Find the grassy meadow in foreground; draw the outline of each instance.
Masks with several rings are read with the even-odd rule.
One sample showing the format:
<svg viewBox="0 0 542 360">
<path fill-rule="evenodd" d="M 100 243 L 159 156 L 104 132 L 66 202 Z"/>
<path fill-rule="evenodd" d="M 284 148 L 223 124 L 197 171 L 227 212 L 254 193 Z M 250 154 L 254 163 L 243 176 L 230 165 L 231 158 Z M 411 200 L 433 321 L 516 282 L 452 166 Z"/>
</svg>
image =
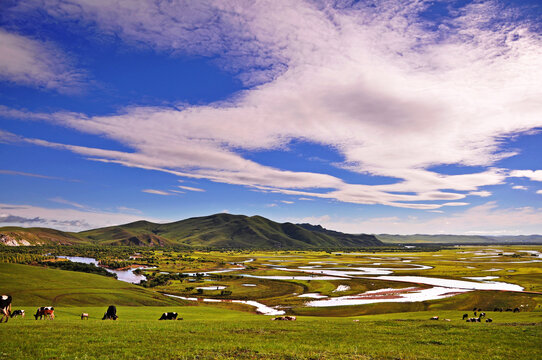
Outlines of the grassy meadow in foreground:
<svg viewBox="0 0 542 360">
<path fill-rule="evenodd" d="M 174 279 L 146 288 L 99 275 L 10 263 L 0 263 L 0 292 L 13 295 L 13 309 L 26 309 L 26 318 L 14 318 L 0 326 L 0 359 L 295 359 L 530 359 L 542 359 L 542 268 L 538 259 L 525 251 L 540 251 L 540 247 L 501 247 L 464 247 L 434 251 L 349 253 L 309 252 L 179 252 L 160 249 L 146 250 L 144 259 L 129 260 L 125 250 L 115 249 L 109 260 L 136 261 L 157 267 L 143 271 L 150 277 L 166 276 L 171 273 L 229 268 L 235 270 L 215 276 Z M 438 300 L 404 303 L 396 302 L 322 308 L 306 307 L 300 293 L 318 293 L 331 297 L 358 294 L 375 289 L 409 287 L 413 284 L 358 277 L 349 279 L 305 280 L 239 277 L 244 274 L 260 276 L 298 274 L 291 271 L 279 270 L 269 264 L 291 269 L 316 265 L 330 269 L 365 267 L 401 268 L 400 275 L 424 276 L 463 280 L 467 277 L 484 277 L 522 286 L 529 292 L 473 291 Z M 243 304 L 189 302 L 166 297 L 160 292 L 219 299 L 253 299 L 270 306 L 280 305 L 287 313 L 298 315 L 297 321 L 271 321 L 269 316 L 255 314 L 255 308 Z M 484 309 L 493 323 L 467 323 L 461 320 L 463 313 L 471 314 L 474 307 Z M 56 320 L 35 321 L 32 315 L 38 306 L 55 306 Z M 117 304 L 120 320 L 100 321 L 107 306 Z M 184 321 L 158 321 L 161 312 L 177 311 Z M 520 313 L 490 311 L 495 307 L 522 308 Z M 225 286 L 230 293 L 223 294 L 218 290 L 201 290 L 196 287 Z M 90 313 L 90 320 L 79 320 L 82 312 Z M 85 251 L 82 255 L 95 250 L 70 248 L 70 252 Z M 339 285 L 348 286 L 347 290 L 336 292 Z M 428 320 L 433 316 L 440 316 L 440 321 Z M 411 264 L 428 266 L 424 270 Z"/>
<path fill-rule="evenodd" d="M 99 321 L 106 308 L 73 307 L 57 309 L 57 318 L 52 321 L 37 321 L 30 317 L 13 319 L 0 327 L 0 335 L 3 341 L 0 353 L 0 359 L 256 359 L 530 359 L 542 359 L 542 349 L 539 345 L 542 334 L 542 313 L 492 313 L 493 323 L 466 323 L 460 320 L 462 313 L 456 311 L 440 312 L 441 318 L 448 317 L 453 321 L 431 321 L 432 312 L 403 313 L 360 317 L 357 323 L 351 318 L 333 318 L 301 317 L 296 321 L 270 321 L 270 317 L 242 312 L 203 306 L 191 307 L 118 307 L 120 319 L 116 321 Z M 162 311 L 177 311 L 185 319 L 181 321 L 157 321 Z M 83 310 L 90 313 L 90 320 L 80 320 L 78 316 Z"/>
</svg>

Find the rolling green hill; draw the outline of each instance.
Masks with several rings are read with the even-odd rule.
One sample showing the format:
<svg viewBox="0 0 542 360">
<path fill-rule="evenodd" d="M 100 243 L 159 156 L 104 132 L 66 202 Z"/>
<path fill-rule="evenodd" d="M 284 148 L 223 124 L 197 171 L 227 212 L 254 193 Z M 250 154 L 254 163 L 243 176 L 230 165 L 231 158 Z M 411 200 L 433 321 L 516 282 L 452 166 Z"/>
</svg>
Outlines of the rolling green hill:
<svg viewBox="0 0 542 360">
<path fill-rule="evenodd" d="M 78 234 L 95 242 L 119 245 L 170 245 L 174 244 L 192 247 L 241 248 L 296 248 L 300 249 L 381 246 L 381 242 L 371 235 L 349 235 L 340 233 L 321 231 L 316 231 L 291 223 L 278 223 L 260 216 L 231 215 L 222 213 L 203 217 L 197 217 L 166 224 L 157 224 L 145 221 L 140 221 L 124 225 L 86 231 Z"/>
<path fill-rule="evenodd" d="M 48 244 L 55 241 L 53 235 L 58 233 L 58 243 L 67 244 L 133 245 L 140 246 L 155 246 L 178 245 L 189 247 L 236 248 L 287 249 L 354 248 L 372 246 L 383 246 L 382 242 L 372 235 L 353 235 L 327 230 L 319 226 L 314 226 L 307 224 L 298 225 L 290 223 L 278 223 L 260 216 L 231 215 L 222 213 L 203 217 L 195 217 L 171 223 L 159 224 L 146 221 L 138 221 L 133 223 L 90 230 L 77 233 L 66 233 L 51 229 L 35 228 L 0 228 L 0 234 L 8 234 L 12 238 L 16 236 L 19 240 L 25 239 L 29 244 Z"/>
<path fill-rule="evenodd" d="M 105 306 L 112 304 L 129 306 L 144 305 L 158 306 L 179 304 L 179 301 L 141 287 L 111 278 L 93 274 L 16 264 L 0 263 L 0 293 L 13 295 L 13 306 L 79 306 L 103 304 Z"/>
</svg>

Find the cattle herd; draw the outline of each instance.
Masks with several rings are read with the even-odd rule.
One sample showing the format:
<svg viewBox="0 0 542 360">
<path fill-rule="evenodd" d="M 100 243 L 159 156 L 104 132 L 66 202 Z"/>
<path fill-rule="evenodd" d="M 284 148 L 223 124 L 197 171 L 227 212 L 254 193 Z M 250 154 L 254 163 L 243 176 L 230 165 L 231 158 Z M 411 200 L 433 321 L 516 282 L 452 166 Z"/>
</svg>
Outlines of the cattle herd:
<svg viewBox="0 0 542 360">
<path fill-rule="evenodd" d="M 18 316 L 25 317 L 25 310 L 11 310 L 12 297 L 9 295 L 0 295 L 0 308 L 2 316 L 0 322 L 7 322 L 9 318 L 12 318 Z M 53 320 L 55 318 L 54 311 L 54 307 L 50 306 L 45 307 L 39 307 L 34 316 L 36 320 L 47 319 Z M 118 318 L 116 306 L 110 305 L 101 320 L 117 320 Z M 183 320 L 183 318 L 179 318 L 177 312 L 166 312 L 157 320 Z M 89 314 L 84 312 L 80 316 L 82 320 L 88 320 Z"/>
<path fill-rule="evenodd" d="M 1 314 L 0 323 L 9 321 L 8 319 L 18 316 L 25 317 L 25 310 L 11 310 L 12 297 L 9 295 L 0 295 L 0 304 Z M 476 307 L 472 309 L 474 316 L 470 317 L 468 313 L 463 314 L 462 319 L 470 323 L 477 322 L 481 322 L 484 317 L 486 323 L 490 323 L 494 320 L 490 318 L 486 318 L 486 313 L 479 308 Z M 54 307 L 49 306 L 47 307 L 39 307 L 34 316 L 36 320 L 47 319 L 54 320 Z M 116 306 L 110 305 L 101 320 L 116 320 L 118 319 Z M 178 313 L 174 312 L 166 312 L 157 320 L 183 320 L 183 318 L 178 318 Z M 297 320 L 295 316 L 279 316 L 270 319 L 273 320 L 280 320 L 293 321 Z M 509 308 L 503 311 L 503 308 L 495 308 L 493 312 L 520 312 L 520 309 L 517 307 L 513 309 Z M 81 313 L 81 320 L 88 319 L 90 315 L 87 313 Z M 434 316 L 429 319 L 432 320 L 439 320 L 439 316 Z M 445 319 L 446 321 L 450 321 L 449 319 Z"/>
<path fill-rule="evenodd" d="M 485 322 L 488 323 L 494 322 L 492 318 L 486 318 L 486 313 L 481 311 L 483 310 L 481 309 L 476 307 L 472 309 L 474 316 L 470 317 L 468 313 L 463 314 L 462 319 L 463 320 L 470 323 L 481 322 L 485 317 Z M 517 307 L 513 309 L 509 308 L 503 310 L 507 312 L 511 312 L 515 313 L 520 312 L 520 309 Z M 502 308 L 496 308 L 495 307 L 494 312 L 503 312 Z M 432 320 L 439 320 L 439 316 L 434 316 L 429 319 Z M 449 319 L 443 319 L 446 321 L 452 321 Z"/>
</svg>

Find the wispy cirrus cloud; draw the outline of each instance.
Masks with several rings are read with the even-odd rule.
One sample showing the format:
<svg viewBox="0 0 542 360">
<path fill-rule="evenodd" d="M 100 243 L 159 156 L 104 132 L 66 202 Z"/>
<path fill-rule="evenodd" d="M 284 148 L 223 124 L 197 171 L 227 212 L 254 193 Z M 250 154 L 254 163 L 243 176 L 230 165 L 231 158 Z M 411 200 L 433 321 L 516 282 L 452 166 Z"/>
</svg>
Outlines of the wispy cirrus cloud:
<svg viewBox="0 0 542 360">
<path fill-rule="evenodd" d="M 57 203 L 62 204 L 68 205 L 76 208 L 83 209 L 89 209 L 89 207 L 76 202 L 67 200 L 60 197 L 56 197 L 54 198 L 50 198 L 49 200 Z"/>
<path fill-rule="evenodd" d="M 192 187 L 181 185 L 178 186 L 178 187 L 184 190 L 198 192 L 205 192 L 205 190 L 200 188 Z"/>
<path fill-rule="evenodd" d="M 437 24 L 420 16 L 430 5 L 426 2 L 376 1 L 374 6 L 363 3 L 343 7 L 329 2 L 284 1 L 240 2 L 157 2 L 138 4 L 128 1 L 110 2 L 78 0 L 46 3 L 30 1 L 15 10 L 41 9 L 53 17 L 75 19 L 87 24 L 95 24 L 101 33 L 117 35 L 132 46 L 150 46 L 158 51 L 215 56 L 220 66 L 236 73 L 251 87 L 226 101 L 205 105 L 186 105 L 182 107 L 130 107 L 116 114 L 100 116 L 62 112 L 51 114 L 35 114 L 3 108 L 4 115 L 46 121 L 115 140 L 131 148 L 133 152 L 114 151 L 50 142 L 38 139 L 18 139 L 37 145 L 71 151 L 99 161 L 166 172 L 180 176 L 251 187 L 260 190 L 310 198 L 320 198 L 360 204 L 380 204 L 397 207 L 432 210 L 447 206 L 468 205 L 463 199 L 468 196 L 487 196 L 489 192 L 481 188 L 504 183 L 509 171 L 494 166 L 498 161 L 517 153 L 502 150 L 502 140 L 542 126 L 542 87 L 538 81 L 542 76 L 542 40 L 526 21 L 519 21 L 495 1 L 477 2 L 457 8 Z M 380 185 L 354 184 L 331 174 L 293 171 L 263 165 L 242 155 L 243 151 L 277 150 L 286 151 L 293 140 L 325 146 L 337 152 L 344 159 L 338 166 L 353 172 L 397 179 L 395 183 Z M 474 173 L 447 175 L 431 169 L 437 165 L 481 166 L 484 170 Z"/>
<path fill-rule="evenodd" d="M 21 176 L 39 178 L 44 179 L 55 180 L 59 180 L 73 182 L 80 182 L 80 180 L 62 178 L 62 177 L 49 176 L 45 175 L 32 173 L 17 171 L 10 170 L 0 169 L 0 174 L 2 175 L 6 175 Z"/>
<path fill-rule="evenodd" d="M 16 33 L 10 32 L 0 28 L 0 47 L 2 50 L 0 53 L 0 80 L 7 81 L 17 84 L 50 90 L 54 90 L 63 93 L 74 93 L 79 91 L 84 87 L 83 83 L 86 77 L 83 71 L 74 68 L 66 55 L 53 44 L 30 38 Z"/>
<path fill-rule="evenodd" d="M 150 189 L 145 189 L 140 191 L 150 194 L 166 196 L 174 195 L 172 193 L 160 190 Z"/>
</svg>

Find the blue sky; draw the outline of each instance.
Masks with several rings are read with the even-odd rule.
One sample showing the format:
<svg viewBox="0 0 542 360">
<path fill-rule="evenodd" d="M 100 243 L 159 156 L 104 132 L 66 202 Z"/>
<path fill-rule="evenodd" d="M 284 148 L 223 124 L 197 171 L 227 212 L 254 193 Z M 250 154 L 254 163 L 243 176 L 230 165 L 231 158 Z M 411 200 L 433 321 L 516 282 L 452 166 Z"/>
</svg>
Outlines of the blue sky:
<svg viewBox="0 0 542 360">
<path fill-rule="evenodd" d="M 30 0 L 3 2 L 0 6 L 0 191 L 0 225 L 45 226 L 74 231 L 144 219 L 163 222 L 221 212 L 265 216 L 277 221 L 312 222 L 337 230 L 355 233 L 431 233 L 504 235 L 542 233 L 542 30 L 542 6 L 539 1 L 404 1 L 392 0 L 354 1 L 181 1 Z"/>
</svg>

